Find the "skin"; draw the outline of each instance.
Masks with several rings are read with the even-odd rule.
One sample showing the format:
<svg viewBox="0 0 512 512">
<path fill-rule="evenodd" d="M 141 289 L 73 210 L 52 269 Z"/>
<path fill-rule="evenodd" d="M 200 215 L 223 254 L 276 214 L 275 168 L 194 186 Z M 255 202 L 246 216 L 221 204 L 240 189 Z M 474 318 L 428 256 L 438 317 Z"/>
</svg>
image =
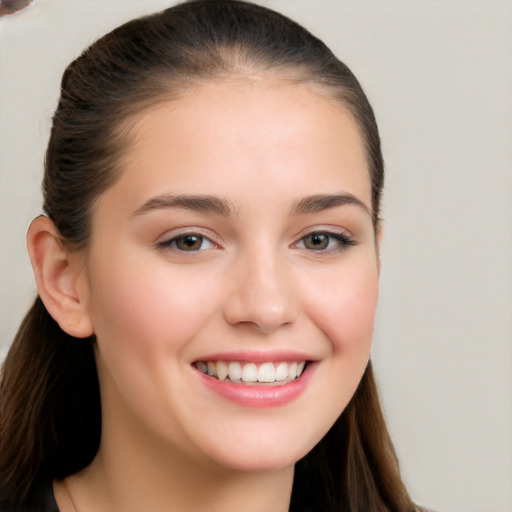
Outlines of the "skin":
<svg viewBox="0 0 512 512">
<path fill-rule="evenodd" d="M 86 254 L 75 254 L 58 242 L 58 234 L 48 218 L 36 219 L 29 233 L 29 246 L 42 299 L 61 326 L 75 336 L 97 336 L 96 354 L 103 411 L 102 442 L 97 456 L 89 467 L 54 487 L 60 510 L 131 511 L 235 511 L 288 510 L 294 464 L 322 438 L 352 397 L 369 359 L 378 294 L 379 265 L 377 240 L 371 218 L 371 188 L 362 142 L 353 119 L 344 108 L 308 86 L 268 80 L 233 80 L 204 85 L 182 99 L 153 108 L 136 118 L 121 166 L 123 176 L 99 198 L 94 208 L 91 243 Z M 278 350 L 293 351 L 314 362 L 315 369 L 302 395 L 278 407 L 245 407 L 210 392 L 192 363 L 218 352 L 266 354 Z M 183 207 L 165 207 L 149 200 L 171 194 L 208 195 L 223 199 L 232 212 L 198 211 Z M 293 211 L 299 200 L 318 194 L 348 194 L 359 201 L 304 213 Z M 191 232 L 204 237 L 200 250 L 184 251 L 175 243 L 159 244 Z M 311 233 L 331 232 L 327 249 L 311 248 Z M 338 242 L 339 234 L 351 240 L 353 245 Z"/>
</svg>

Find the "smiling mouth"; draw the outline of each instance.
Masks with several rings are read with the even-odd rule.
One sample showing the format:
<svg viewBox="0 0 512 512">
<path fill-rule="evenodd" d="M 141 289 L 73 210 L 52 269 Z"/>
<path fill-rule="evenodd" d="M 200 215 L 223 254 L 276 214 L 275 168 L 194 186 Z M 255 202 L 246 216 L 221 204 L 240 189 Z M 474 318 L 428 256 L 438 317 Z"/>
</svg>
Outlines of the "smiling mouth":
<svg viewBox="0 0 512 512">
<path fill-rule="evenodd" d="M 307 365 L 307 361 L 293 362 L 265 362 L 261 363 L 230 361 L 199 361 L 194 363 L 194 367 L 203 373 L 218 380 L 239 384 L 243 384 L 256 385 L 261 384 L 272 385 L 279 385 L 288 383 L 300 377 Z"/>
</svg>

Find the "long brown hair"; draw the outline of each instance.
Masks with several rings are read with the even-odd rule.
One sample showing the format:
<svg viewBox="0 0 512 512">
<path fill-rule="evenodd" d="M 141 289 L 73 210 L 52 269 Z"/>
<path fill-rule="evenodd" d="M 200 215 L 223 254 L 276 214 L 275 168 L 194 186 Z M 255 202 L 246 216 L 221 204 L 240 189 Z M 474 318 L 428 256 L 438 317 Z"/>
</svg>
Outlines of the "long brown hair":
<svg viewBox="0 0 512 512">
<path fill-rule="evenodd" d="M 197 0 L 178 5 L 156 14 L 130 21 L 98 40 L 67 68 L 62 79 L 60 100 L 55 114 L 45 162 L 44 191 L 44 211 L 53 221 L 65 241 L 78 249 L 86 249 L 90 233 L 91 210 L 94 202 L 117 179 L 126 133 L 134 116 L 153 105 L 185 94 L 206 81 L 252 73 L 269 74 L 293 81 L 318 86 L 326 95 L 346 106 L 357 122 L 365 147 L 372 190 L 373 223 L 377 229 L 384 174 L 379 135 L 372 109 L 358 81 L 347 67 L 318 39 L 289 19 L 268 9 L 250 3 L 231 0 Z M 94 339 L 76 339 L 62 331 L 38 297 L 22 324 L 5 361 L 1 386 L 1 424 L 2 428 L 0 474 L 3 499 L 15 502 L 24 498 L 37 480 L 62 478 L 87 466 L 93 459 L 99 446 L 101 418 L 98 381 L 93 352 Z M 298 512 L 357 511 L 388 511 L 411 512 L 414 508 L 400 477 L 396 456 L 386 428 L 370 363 L 358 388 L 348 406 L 321 442 L 296 465 L 290 510 Z"/>
</svg>

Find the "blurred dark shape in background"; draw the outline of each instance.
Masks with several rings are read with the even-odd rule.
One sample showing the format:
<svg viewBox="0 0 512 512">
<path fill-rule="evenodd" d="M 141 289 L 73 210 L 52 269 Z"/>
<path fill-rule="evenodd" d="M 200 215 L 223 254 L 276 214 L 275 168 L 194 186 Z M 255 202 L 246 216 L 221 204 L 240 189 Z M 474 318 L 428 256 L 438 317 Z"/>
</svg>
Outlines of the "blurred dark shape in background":
<svg viewBox="0 0 512 512">
<path fill-rule="evenodd" d="M 18 13 L 32 6 L 35 0 L 0 0 L 0 17 L 6 16 Z"/>
</svg>

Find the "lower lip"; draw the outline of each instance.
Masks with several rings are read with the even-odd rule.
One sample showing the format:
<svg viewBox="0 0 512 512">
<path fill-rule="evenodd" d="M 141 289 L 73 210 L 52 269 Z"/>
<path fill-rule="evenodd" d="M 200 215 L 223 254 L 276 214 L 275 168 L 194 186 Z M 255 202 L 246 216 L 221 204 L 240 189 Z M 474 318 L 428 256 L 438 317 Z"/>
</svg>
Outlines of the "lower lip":
<svg viewBox="0 0 512 512">
<path fill-rule="evenodd" d="M 314 363 L 309 363 L 301 376 L 288 383 L 279 385 L 263 385 L 237 384 L 227 381 L 221 381 L 197 370 L 198 375 L 201 379 L 204 385 L 211 391 L 243 407 L 264 408 L 282 406 L 292 401 L 304 392 L 311 379 L 315 369 Z"/>
</svg>

